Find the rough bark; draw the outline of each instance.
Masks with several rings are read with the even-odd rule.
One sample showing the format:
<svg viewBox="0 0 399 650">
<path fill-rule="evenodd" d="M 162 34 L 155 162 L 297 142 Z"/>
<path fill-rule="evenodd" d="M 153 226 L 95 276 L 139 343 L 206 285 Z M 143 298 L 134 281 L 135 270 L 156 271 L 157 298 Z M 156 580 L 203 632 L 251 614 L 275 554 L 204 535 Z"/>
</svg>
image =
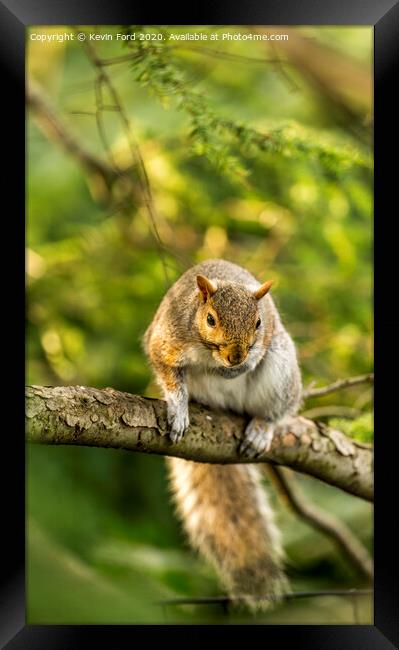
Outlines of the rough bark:
<svg viewBox="0 0 399 650">
<path fill-rule="evenodd" d="M 246 423 L 246 418 L 230 413 L 217 413 L 197 404 L 190 404 L 190 426 L 183 439 L 176 445 L 169 440 L 166 418 L 166 404 L 162 400 L 146 398 L 108 388 L 103 390 L 81 386 L 67 387 L 48 387 L 32 386 L 27 388 L 26 397 L 27 440 L 35 443 L 77 445 L 111 448 L 185 458 L 189 460 L 221 464 L 250 462 L 240 457 L 237 451 Z M 372 448 L 348 438 L 342 433 L 322 424 L 298 416 L 287 418 L 278 426 L 270 449 L 251 462 L 270 462 L 286 466 L 319 479 L 369 501 L 373 499 Z"/>
</svg>

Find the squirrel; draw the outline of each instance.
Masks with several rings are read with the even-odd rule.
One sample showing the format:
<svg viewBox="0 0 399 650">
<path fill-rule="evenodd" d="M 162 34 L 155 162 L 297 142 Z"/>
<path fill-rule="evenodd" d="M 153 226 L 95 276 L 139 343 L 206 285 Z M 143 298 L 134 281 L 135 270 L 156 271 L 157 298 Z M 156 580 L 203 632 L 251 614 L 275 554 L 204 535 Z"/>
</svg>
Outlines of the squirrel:
<svg viewBox="0 0 399 650">
<path fill-rule="evenodd" d="M 143 338 L 143 344 L 167 404 L 167 417 L 172 444 L 179 441 L 189 425 L 188 399 L 215 409 L 228 410 L 251 417 L 238 450 L 247 463 L 232 465 L 205 464 L 167 456 L 168 470 L 177 509 L 192 545 L 213 565 L 229 595 L 255 608 L 267 608 L 271 602 L 278 600 L 289 587 L 283 567 L 283 553 L 280 534 L 257 468 L 247 462 L 270 447 L 275 425 L 282 418 L 296 413 L 301 402 L 302 382 L 294 343 L 282 323 L 277 309 L 269 293 L 272 282 L 259 283 L 249 271 L 222 258 L 202 262 L 190 268 L 169 288 Z"/>
</svg>

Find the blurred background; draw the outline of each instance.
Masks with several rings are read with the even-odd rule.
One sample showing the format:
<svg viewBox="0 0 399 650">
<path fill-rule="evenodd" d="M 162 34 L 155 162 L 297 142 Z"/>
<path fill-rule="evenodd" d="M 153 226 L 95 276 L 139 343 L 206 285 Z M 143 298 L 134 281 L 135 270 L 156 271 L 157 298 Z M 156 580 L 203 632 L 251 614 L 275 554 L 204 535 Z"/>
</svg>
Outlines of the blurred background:
<svg viewBox="0 0 399 650">
<path fill-rule="evenodd" d="M 274 279 L 273 296 L 298 349 L 305 387 L 312 381 L 318 386 L 372 371 L 372 27 L 269 28 L 265 27 L 85 27 L 77 31 L 114 36 L 113 40 L 66 40 L 73 28 L 31 28 L 27 33 L 27 384 L 107 386 L 149 396 L 159 395 L 139 342 L 168 286 L 190 265 L 211 257 L 222 257 L 245 266 L 261 280 Z M 223 593 L 211 569 L 190 550 L 172 509 L 163 458 L 106 449 L 32 446 L 27 446 L 27 610 L 29 623 L 144 623 L 161 622 L 372 623 L 372 596 L 347 597 L 329 596 L 290 600 L 266 615 L 226 611 L 216 605 L 161 605 L 157 602 L 177 597 L 202 598 Z M 287 556 L 287 570 L 293 591 L 370 588 L 369 581 L 343 556 L 333 541 L 298 518 L 270 485 Z M 373 438 L 372 388 L 367 384 L 305 402 L 304 412 L 368 443 Z M 370 552 L 372 544 L 371 505 L 308 477 L 296 475 L 297 484 L 306 497 L 346 523 Z M 211 35 L 232 34 L 288 34 L 288 40 L 209 40 Z M 206 42 L 170 40 L 170 34 L 208 34 Z M 47 42 L 33 37 L 58 34 L 59 41 Z"/>
</svg>

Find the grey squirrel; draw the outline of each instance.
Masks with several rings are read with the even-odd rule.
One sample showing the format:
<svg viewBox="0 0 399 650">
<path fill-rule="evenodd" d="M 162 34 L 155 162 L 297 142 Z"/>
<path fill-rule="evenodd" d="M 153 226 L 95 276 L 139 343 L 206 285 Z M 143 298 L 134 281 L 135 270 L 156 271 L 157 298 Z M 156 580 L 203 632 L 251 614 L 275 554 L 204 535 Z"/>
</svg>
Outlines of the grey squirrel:
<svg viewBox="0 0 399 650">
<path fill-rule="evenodd" d="M 167 292 L 144 336 L 143 343 L 167 403 L 167 416 L 172 443 L 179 441 L 189 425 L 188 403 L 190 399 L 213 408 L 230 410 L 251 417 L 239 450 L 243 457 L 253 458 L 271 445 L 274 425 L 285 416 L 295 414 L 300 404 L 302 384 L 294 343 L 282 323 L 276 307 L 269 293 L 272 282 L 259 283 L 245 268 L 221 259 L 204 261 L 186 271 Z M 288 585 L 283 568 L 283 555 L 279 532 L 257 469 L 253 464 L 221 465 L 205 464 L 169 457 L 167 461 L 176 505 L 191 542 L 213 565 L 230 595 L 255 606 L 259 603 L 264 606 L 282 595 Z"/>
</svg>

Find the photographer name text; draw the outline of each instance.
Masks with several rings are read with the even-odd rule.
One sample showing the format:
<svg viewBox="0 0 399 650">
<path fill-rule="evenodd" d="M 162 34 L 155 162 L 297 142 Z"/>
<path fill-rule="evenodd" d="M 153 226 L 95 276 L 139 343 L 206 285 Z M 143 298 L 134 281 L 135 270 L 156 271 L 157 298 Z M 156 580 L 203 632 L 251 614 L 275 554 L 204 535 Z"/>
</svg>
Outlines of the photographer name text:
<svg viewBox="0 0 399 650">
<path fill-rule="evenodd" d="M 70 32 L 60 33 L 31 33 L 29 37 L 31 41 L 39 41 L 45 43 L 72 41 L 149 41 L 165 42 L 194 41 L 200 42 L 209 41 L 253 41 L 288 40 L 288 34 L 272 33 L 228 32 L 200 33 L 194 32 L 165 34 L 158 32 L 108 33 L 82 32 L 75 33 Z"/>
</svg>

